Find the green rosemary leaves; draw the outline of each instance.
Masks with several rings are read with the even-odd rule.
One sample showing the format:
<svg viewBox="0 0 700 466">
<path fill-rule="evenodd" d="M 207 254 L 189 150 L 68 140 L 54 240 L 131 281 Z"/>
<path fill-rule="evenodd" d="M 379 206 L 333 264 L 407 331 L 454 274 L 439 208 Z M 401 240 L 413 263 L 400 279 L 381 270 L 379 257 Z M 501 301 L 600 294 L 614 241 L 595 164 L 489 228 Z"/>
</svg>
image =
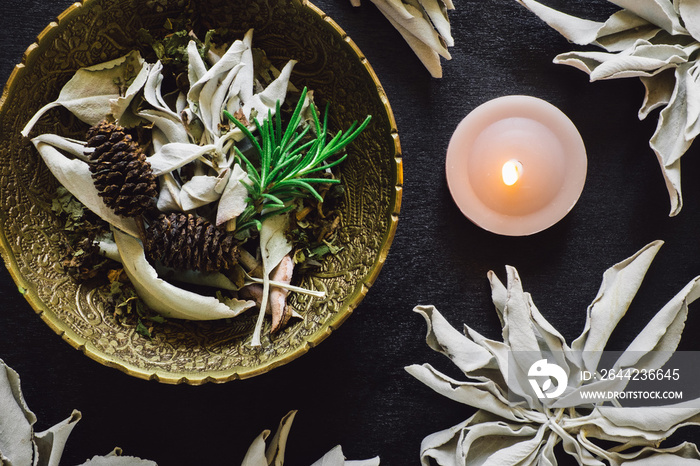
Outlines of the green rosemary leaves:
<svg viewBox="0 0 700 466">
<path fill-rule="evenodd" d="M 355 121 L 345 132 L 340 131 L 330 138 L 328 132 L 328 105 L 321 123 L 314 105 L 309 104 L 314 125 L 305 125 L 302 116 L 308 90 L 305 87 L 286 127 L 282 128 L 280 101 L 276 105 L 276 111 L 273 116 L 270 111 L 262 124 L 255 118 L 253 122 L 260 133 L 258 138 L 241 122 L 228 112 L 224 111 L 225 116 L 240 129 L 249 140 L 259 155 L 258 160 L 252 161 L 236 147 L 236 154 L 241 163 L 245 165 L 251 182 L 247 186 L 249 197 L 248 206 L 238 219 L 237 231 L 241 232 L 253 227 L 259 229 L 262 221 L 270 216 L 280 214 L 292 209 L 294 200 L 305 197 L 315 197 L 320 203 L 323 199 L 313 185 L 318 184 L 338 184 L 340 180 L 332 178 L 319 177 L 319 173 L 327 170 L 341 163 L 347 158 L 347 153 L 332 161 L 328 160 L 349 145 L 370 123 L 370 115 L 359 125 Z"/>
</svg>

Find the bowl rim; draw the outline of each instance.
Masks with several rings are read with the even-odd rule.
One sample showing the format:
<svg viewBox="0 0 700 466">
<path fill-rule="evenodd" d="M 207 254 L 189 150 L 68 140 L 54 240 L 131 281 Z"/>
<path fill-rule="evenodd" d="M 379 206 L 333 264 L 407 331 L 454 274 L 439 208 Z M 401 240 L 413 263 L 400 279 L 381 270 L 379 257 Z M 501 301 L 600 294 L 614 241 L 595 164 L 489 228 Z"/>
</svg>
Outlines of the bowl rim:
<svg viewBox="0 0 700 466">
<path fill-rule="evenodd" d="M 219 383 L 248 378 L 262 374 L 288 363 L 304 354 L 324 340 L 346 320 L 363 299 L 375 281 L 386 260 L 391 245 L 395 236 L 402 199 L 403 183 L 403 165 L 400 141 L 394 115 L 385 92 L 376 74 L 365 56 L 354 42 L 336 22 L 308 0 L 298 0 L 302 7 L 306 8 L 330 25 L 351 48 L 374 83 L 390 124 L 390 132 L 393 143 L 394 172 L 396 179 L 394 189 L 393 204 L 389 206 L 390 215 L 388 227 L 376 260 L 363 280 L 357 284 L 355 290 L 335 316 L 321 327 L 305 344 L 282 356 L 273 358 L 263 365 L 248 369 L 236 365 L 229 370 L 200 372 L 175 372 L 153 369 L 144 369 L 105 353 L 68 327 L 49 308 L 39 296 L 35 284 L 27 280 L 22 274 L 4 231 L 0 228 L 0 256 L 20 292 L 43 321 L 64 340 L 90 358 L 105 366 L 115 368 L 133 377 L 170 384 L 180 384 L 199 385 L 210 382 Z M 24 52 L 21 63 L 14 66 L 0 97 L 0 116 L 14 84 L 22 78 L 26 65 L 34 54 L 38 53 L 42 41 L 50 40 L 61 24 L 75 17 L 82 8 L 100 0 L 80 0 L 67 8 L 38 35 L 36 40 Z"/>
</svg>

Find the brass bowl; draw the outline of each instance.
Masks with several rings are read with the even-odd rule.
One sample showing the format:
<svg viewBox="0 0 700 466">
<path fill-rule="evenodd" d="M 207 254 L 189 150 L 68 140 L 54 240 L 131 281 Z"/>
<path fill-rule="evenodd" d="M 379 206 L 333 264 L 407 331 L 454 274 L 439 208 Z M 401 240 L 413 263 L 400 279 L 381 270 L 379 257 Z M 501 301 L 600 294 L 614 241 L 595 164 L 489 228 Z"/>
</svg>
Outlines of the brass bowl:
<svg viewBox="0 0 700 466">
<path fill-rule="evenodd" d="M 254 28 L 254 46 L 264 49 L 273 63 L 281 65 L 291 58 L 298 60 L 291 82 L 314 90 L 318 100 L 332 102 L 332 118 L 341 128 L 372 114 L 372 123 L 350 148 L 350 156 L 342 168 L 347 192 L 342 208 L 342 252 L 328 260 L 316 274 L 304 278 L 317 288 L 327 290 L 327 298 L 320 302 L 293 295 L 290 302 L 303 317 L 257 349 L 245 344 L 251 336 L 256 312 L 229 322 L 196 322 L 172 320 L 158 327 L 152 341 L 114 320 L 104 285 L 75 283 L 61 270 L 59 249 L 65 234 L 50 207 L 57 183 L 28 139 L 21 137 L 20 130 L 38 109 L 56 98 L 60 90 L 78 68 L 117 58 L 134 48 L 133 38 L 141 27 L 152 30 L 162 27 L 167 18 L 176 16 L 186 2 L 182 0 L 86 0 L 81 4 L 74 4 L 44 30 L 11 75 L 0 102 L 0 188 L 0 252 L 17 285 L 42 319 L 66 341 L 98 362 L 137 377 L 168 383 L 200 384 L 246 378 L 261 374 L 299 357 L 323 340 L 352 314 L 376 278 L 384 262 L 395 233 L 402 194 L 402 169 L 399 143 L 393 115 L 383 89 L 365 57 L 334 21 L 305 0 L 203 0 L 196 3 L 203 22 L 232 29 L 241 37 L 248 28 Z M 79 137 L 86 127 L 64 109 L 54 110 L 42 118 L 32 134 L 48 132 Z"/>
</svg>

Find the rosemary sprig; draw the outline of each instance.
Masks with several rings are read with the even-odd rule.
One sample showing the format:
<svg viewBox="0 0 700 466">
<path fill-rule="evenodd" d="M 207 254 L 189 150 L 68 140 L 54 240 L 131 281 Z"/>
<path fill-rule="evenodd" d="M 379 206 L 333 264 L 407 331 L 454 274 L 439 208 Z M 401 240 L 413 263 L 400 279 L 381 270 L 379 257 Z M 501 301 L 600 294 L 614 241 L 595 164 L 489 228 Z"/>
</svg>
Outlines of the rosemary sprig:
<svg viewBox="0 0 700 466">
<path fill-rule="evenodd" d="M 260 162 L 257 166 L 236 147 L 235 151 L 240 163 L 246 167 L 251 183 L 247 185 L 249 197 L 248 206 L 238 219 L 237 231 L 241 232 L 253 227 L 260 229 L 261 223 L 267 217 L 283 213 L 292 209 L 294 200 L 305 197 L 313 197 L 322 202 L 322 197 L 312 185 L 325 183 L 330 184 L 341 183 L 338 179 L 309 176 L 333 167 L 341 163 L 347 158 L 347 153 L 329 163 L 331 157 L 341 151 L 357 137 L 369 124 L 371 116 L 367 117 L 358 127 L 357 120 L 344 132 L 340 131 L 328 140 L 328 105 L 321 123 L 314 104 L 310 106 L 315 131 L 315 137 L 309 135 L 311 125 L 302 128 L 302 111 L 308 90 L 305 87 L 285 129 L 282 128 L 280 101 L 277 101 L 275 115 L 268 111 L 267 119 L 261 123 L 254 117 L 253 122 L 260 133 L 257 139 L 246 126 L 228 112 L 224 111 L 225 116 L 240 129 L 258 153 Z"/>
</svg>

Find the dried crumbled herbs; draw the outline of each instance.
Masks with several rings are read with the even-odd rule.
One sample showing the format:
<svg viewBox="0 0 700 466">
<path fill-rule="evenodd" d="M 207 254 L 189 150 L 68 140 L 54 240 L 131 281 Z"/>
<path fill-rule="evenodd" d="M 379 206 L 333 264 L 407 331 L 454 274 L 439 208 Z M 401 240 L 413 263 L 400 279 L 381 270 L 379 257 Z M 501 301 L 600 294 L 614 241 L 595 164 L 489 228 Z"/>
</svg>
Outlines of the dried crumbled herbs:
<svg viewBox="0 0 700 466">
<path fill-rule="evenodd" d="M 63 245 L 63 256 L 61 260 L 61 265 L 68 274 L 77 281 L 84 281 L 95 277 L 104 270 L 110 261 L 101 255 L 99 247 L 95 243 L 95 239 L 106 231 L 106 227 L 103 222 L 88 210 L 68 191 L 64 187 L 58 186 L 55 197 L 52 201 L 52 210 L 63 224 L 63 229 L 66 234 L 67 240 Z"/>
<path fill-rule="evenodd" d="M 152 311 L 142 302 L 133 286 L 129 281 L 127 276 L 123 269 L 113 269 L 108 273 L 109 285 L 109 295 L 113 305 L 114 313 L 114 317 L 122 324 L 131 326 L 135 325 L 137 333 L 149 339 L 153 339 L 154 324 L 161 324 L 165 322 L 164 318 L 158 314 Z"/>
</svg>

